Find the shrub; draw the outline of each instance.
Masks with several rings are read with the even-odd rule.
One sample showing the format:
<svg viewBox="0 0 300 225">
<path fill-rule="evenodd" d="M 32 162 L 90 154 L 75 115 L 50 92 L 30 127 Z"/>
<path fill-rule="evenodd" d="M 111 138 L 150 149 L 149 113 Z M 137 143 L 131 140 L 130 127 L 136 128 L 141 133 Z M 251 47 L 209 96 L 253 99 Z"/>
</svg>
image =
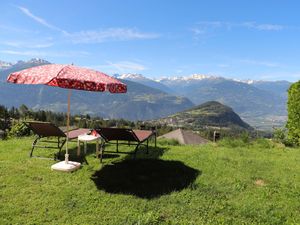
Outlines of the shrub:
<svg viewBox="0 0 300 225">
<path fill-rule="evenodd" d="M 161 138 L 157 140 L 159 144 L 164 145 L 171 145 L 176 146 L 181 144 L 177 141 L 179 140 L 173 139 L 171 139 Z"/>
<path fill-rule="evenodd" d="M 11 129 L 8 134 L 8 137 L 19 137 L 26 136 L 30 135 L 30 130 L 23 122 L 19 122 L 15 124 L 11 127 Z"/>
<path fill-rule="evenodd" d="M 256 139 L 252 144 L 257 147 L 259 148 L 270 149 L 275 147 L 275 145 L 272 141 L 265 138 L 258 138 L 260 139 Z"/>
<path fill-rule="evenodd" d="M 224 138 L 218 142 L 218 145 L 226 147 L 236 148 L 237 147 L 245 147 L 247 144 L 243 139 L 239 138 L 226 137 Z"/>
<path fill-rule="evenodd" d="M 276 141 L 283 143 L 285 141 L 286 137 L 286 130 L 283 128 L 274 128 L 273 135 L 273 139 Z"/>
<path fill-rule="evenodd" d="M 241 140 L 245 143 L 249 143 L 250 137 L 249 133 L 247 132 L 243 132 L 241 135 Z"/>
<path fill-rule="evenodd" d="M 287 105 L 288 113 L 288 119 L 287 123 L 288 133 L 288 137 L 289 141 L 297 145 L 300 145 L 300 81 L 297 82 L 291 85 L 288 91 L 288 101 Z"/>
</svg>

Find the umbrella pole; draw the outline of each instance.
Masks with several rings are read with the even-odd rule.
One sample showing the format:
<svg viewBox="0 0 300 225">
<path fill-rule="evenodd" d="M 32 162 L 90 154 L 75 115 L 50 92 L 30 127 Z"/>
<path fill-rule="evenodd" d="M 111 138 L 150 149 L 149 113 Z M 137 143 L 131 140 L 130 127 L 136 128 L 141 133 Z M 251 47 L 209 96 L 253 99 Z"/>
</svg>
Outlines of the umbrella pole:
<svg viewBox="0 0 300 225">
<path fill-rule="evenodd" d="M 55 164 L 51 166 L 51 169 L 54 170 L 66 172 L 71 172 L 76 170 L 80 168 L 81 164 L 82 163 L 77 162 L 69 161 L 68 147 L 69 138 L 70 122 L 70 105 L 71 91 L 69 88 L 68 95 L 68 102 L 67 121 L 67 131 L 66 144 L 66 148 L 65 161 L 62 161 Z"/>
<path fill-rule="evenodd" d="M 66 147 L 65 162 L 66 163 L 70 162 L 69 161 L 68 146 L 69 133 L 70 125 L 70 101 L 71 95 L 71 91 L 69 88 L 68 93 L 68 101 L 67 116 L 67 132 Z"/>
</svg>

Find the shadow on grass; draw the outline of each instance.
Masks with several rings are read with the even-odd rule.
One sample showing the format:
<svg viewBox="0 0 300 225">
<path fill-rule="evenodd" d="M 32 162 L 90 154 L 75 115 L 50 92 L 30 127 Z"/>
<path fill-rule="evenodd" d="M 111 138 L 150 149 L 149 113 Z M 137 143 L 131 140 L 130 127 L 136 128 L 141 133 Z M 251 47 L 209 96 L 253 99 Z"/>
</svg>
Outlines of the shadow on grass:
<svg viewBox="0 0 300 225">
<path fill-rule="evenodd" d="M 133 195 L 142 198 L 150 199 L 153 198 L 168 194 L 174 191 L 179 191 L 187 187 L 194 182 L 197 177 L 202 172 L 185 165 L 179 161 L 168 161 L 157 159 L 130 159 L 103 166 L 101 170 L 95 172 L 91 178 L 99 190 L 103 190 L 108 193 Z"/>
</svg>

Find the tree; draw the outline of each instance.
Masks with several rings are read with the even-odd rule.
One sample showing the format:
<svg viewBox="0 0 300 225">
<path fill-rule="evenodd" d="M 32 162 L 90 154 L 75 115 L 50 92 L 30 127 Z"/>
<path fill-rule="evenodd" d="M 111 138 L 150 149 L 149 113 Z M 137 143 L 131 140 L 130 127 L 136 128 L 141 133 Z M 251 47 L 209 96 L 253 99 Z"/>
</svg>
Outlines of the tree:
<svg viewBox="0 0 300 225">
<path fill-rule="evenodd" d="M 5 106 L 1 105 L 0 106 L 0 118 L 4 118 L 8 113 L 7 108 Z"/>
<path fill-rule="evenodd" d="M 23 104 L 19 107 L 19 111 L 21 115 L 21 117 L 26 119 L 26 117 L 28 117 L 30 113 L 29 114 L 29 110 L 27 106 Z"/>
<path fill-rule="evenodd" d="M 297 82 L 291 85 L 288 91 L 288 101 L 287 105 L 288 111 L 288 119 L 287 123 L 288 133 L 288 137 L 294 144 L 299 145 L 300 143 L 300 81 Z"/>
</svg>

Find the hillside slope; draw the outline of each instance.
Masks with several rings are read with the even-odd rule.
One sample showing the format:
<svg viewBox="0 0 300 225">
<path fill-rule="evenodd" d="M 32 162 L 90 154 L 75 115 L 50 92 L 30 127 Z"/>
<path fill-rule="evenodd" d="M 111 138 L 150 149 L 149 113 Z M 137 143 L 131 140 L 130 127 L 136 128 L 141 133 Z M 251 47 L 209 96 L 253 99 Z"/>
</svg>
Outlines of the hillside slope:
<svg viewBox="0 0 300 225">
<path fill-rule="evenodd" d="M 165 123 L 170 125 L 184 127 L 192 127 L 196 129 L 198 128 L 215 127 L 228 128 L 241 129 L 245 129 L 249 130 L 254 129 L 246 123 L 229 107 L 218 102 L 214 101 L 210 101 L 179 113 L 174 114 L 165 118 L 157 120 L 158 123 L 163 124 Z"/>
</svg>

